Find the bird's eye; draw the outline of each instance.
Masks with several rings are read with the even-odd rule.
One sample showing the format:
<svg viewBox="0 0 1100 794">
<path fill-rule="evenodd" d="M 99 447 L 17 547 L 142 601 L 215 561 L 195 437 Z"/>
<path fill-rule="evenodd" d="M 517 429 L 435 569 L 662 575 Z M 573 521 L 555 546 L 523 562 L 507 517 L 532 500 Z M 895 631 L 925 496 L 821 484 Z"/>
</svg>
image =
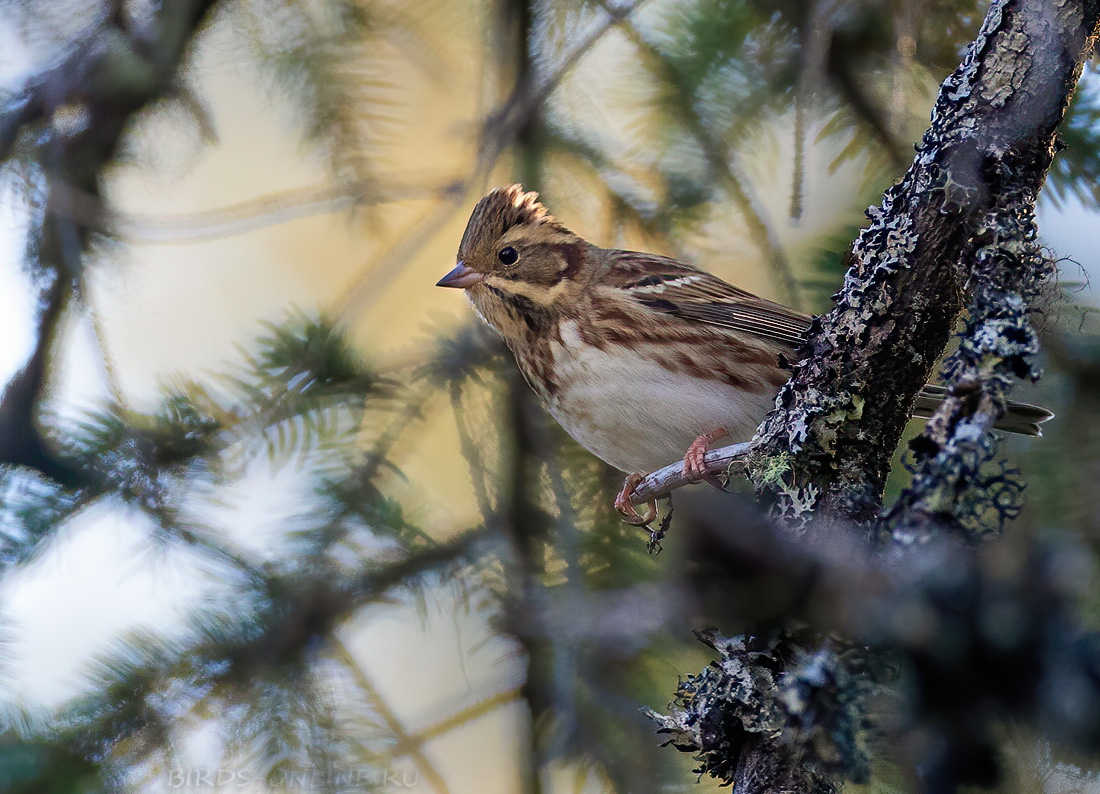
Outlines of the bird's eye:
<svg viewBox="0 0 1100 794">
<path fill-rule="evenodd" d="M 511 246 L 507 246 L 498 252 L 498 258 L 502 264 L 509 266 L 513 265 L 519 260 L 519 254 L 515 248 Z"/>
</svg>

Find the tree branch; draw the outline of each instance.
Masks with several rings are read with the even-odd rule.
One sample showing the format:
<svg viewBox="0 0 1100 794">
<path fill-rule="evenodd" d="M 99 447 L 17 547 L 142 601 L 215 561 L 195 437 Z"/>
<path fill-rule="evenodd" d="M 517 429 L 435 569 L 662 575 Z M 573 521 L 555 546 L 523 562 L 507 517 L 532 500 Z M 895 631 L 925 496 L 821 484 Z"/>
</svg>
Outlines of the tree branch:
<svg viewBox="0 0 1100 794">
<path fill-rule="evenodd" d="M 132 116 L 170 91 L 188 46 L 216 4 L 215 0 L 177 0 L 162 4 L 139 24 L 131 25 L 125 14 L 112 13 L 81 40 L 72 53 L 54 68 L 30 78 L 19 96 L 7 104 L 0 122 L 0 160 L 7 160 L 14 151 L 24 148 L 43 177 L 44 211 L 31 235 L 36 271 L 42 276 L 44 310 L 40 318 L 34 353 L 6 390 L 0 410 L 0 462 L 32 467 L 70 487 L 79 484 L 75 469 L 52 452 L 35 424 L 35 411 L 44 388 L 58 321 L 81 276 L 82 259 L 92 233 L 103 226 L 99 184 L 106 167 L 112 162 Z"/>
<path fill-rule="evenodd" d="M 953 791 L 965 784 L 992 785 L 997 773 L 996 735 L 1008 719 L 1034 726 L 1054 741 L 1091 753 L 1100 747 L 1100 681 L 1094 673 L 1100 663 L 1100 639 L 1080 609 L 1088 582 L 1065 575 L 1080 558 L 1080 548 L 1060 542 L 1024 543 L 1012 551 L 991 546 L 969 547 L 943 536 L 920 546 L 893 546 L 888 556 L 854 530 L 797 537 L 745 509 L 733 532 L 726 505 L 685 505 L 682 523 L 684 600 L 695 600 L 685 612 L 717 625 L 755 628 L 743 638 L 700 637 L 717 652 L 715 662 L 683 681 L 666 716 L 653 715 L 674 746 L 694 754 L 701 767 L 744 794 L 817 791 L 826 783 L 866 777 L 870 759 L 886 751 L 893 763 L 921 769 L 929 791 Z M 904 684 L 891 693 L 875 685 L 897 680 L 900 669 L 905 671 Z M 870 710 L 892 715 L 868 725 Z"/>
<path fill-rule="evenodd" d="M 632 504 L 641 505 L 655 498 L 667 495 L 677 488 L 696 482 L 684 476 L 683 461 L 677 461 L 647 475 L 636 487 L 631 499 Z M 704 470 L 710 474 L 723 474 L 728 472 L 732 466 L 743 466 L 751 449 L 751 443 L 743 442 L 708 451 L 704 457 Z"/>
<path fill-rule="evenodd" d="M 1011 375 L 1036 377 L 1028 359 L 1036 348 L 1027 320 L 1030 301 L 1051 271 L 1034 250 L 1034 201 L 1052 160 L 1056 130 L 1097 33 L 1098 2 L 1051 4 L 1037 0 L 993 0 L 980 33 L 961 64 L 944 82 L 916 158 L 903 180 L 889 190 L 850 250 L 851 265 L 833 311 L 815 321 L 805 352 L 779 396 L 782 407 L 768 416 L 759 431 L 749 472 L 761 497 L 773 505 L 776 514 L 801 522 L 812 513 L 867 525 L 878 515 L 891 459 L 920 387 L 927 382 L 969 294 L 973 345 L 947 372 L 958 399 L 949 399 L 936 419 L 946 426 L 937 437 L 982 434 L 991 422 L 964 422 L 963 397 L 976 392 L 985 417 L 1001 413 Z M 996 347 L 996 375 L 978 376 L 975 362 Z M 1022 332 L 1025 340 L 1009 345 L 1001 342 Z M 1007 311 L 1013 318 L 990 325 Z"/>
<path fill-rule="evenodd" d="M 806 353 L 780 394 L 783 407 L 767 417 L 750 449 L 738 452 L 762 496 L 799 524 L 818 508 L 839 519 L 867 524 L 877 517 L 890 462 L 918 391 L 927 381 L 970 294 L 969 340 L 945 367 L 951 392 L 917 445 L 923 485 L 906 493 L 891 515 L 893 524 L 921 521 L 943 506 L 938 496 L 971 478 L 992 452 L 987 430 L 1002 413 L 1008 390 L 1016 377 L 1038 378 L 1030 360 L 1039 347 L 1029 321 L 1031 308 L 1053 270 L 1035 243 L 1034 202 L 1055 150 L 1055 134 L 1097 31 L 1097 3 L 1067 4 L 1055 11 L 1034 0 L 1002 0 L 991 5 L 983 28 L 964 60 L 942 86 L 930 127 L 906 176 L 868 214 L 872 221 L 851 247 L 851 266 L 833 311 L 815 321 Z M 678 461 L 646 478 L 637 491 L 637 504 L 685 484 Z M 723 472 L 731 461 L 716 458 L 709 472 Z"/>
<path fill-rule="evenodd" d="M 980 471 L 994 453 L 989 433 L 1016 378 L 1038 378 L 1032 359 L 1039 348 L 1029 315 L 1053 269 L 1036 244 L 1034 203 L 1054 155 L 1057 129 L 1100 27 L 1100 1 L 993 0 L 979 34 L 959 67 L 944 82 L 916 158 L 903 179 L 888 190 L 850 250 L 850 266 L 832 312 L 815 320 L 801 358 L 744 456 L 759 496 L 785 524 L 800 529 L 815 518 L 815 537 L 832 543 L 831 562 L 851 549 L 843 528 L 871 526 L 880 515 L 884 485 L 901 432 L 965 305 L 971 308 L 963 341 L 944 369 L 951 392 L 916 443 L 916 477 L 887 522 L 895 539 L 931 541 L 942 524 L 963 525 L 971 492 L 983 493 L 1000 509 Z M 958 782 L 988 783 L 988 769 L 995 769 L 982 697 L 1033 708 L 1037 700 L 1020 694 L 1044 685 L 1036 667 L 1044 639 L 1044 609 L 1028 601 L 1028 588 L 1039 577 L 1021 578 L 1013 613 L 1036 631 L 993 662 L 983 639 L 952 641 L 974 651 L 974 659 L 952 660 L 948 675 L 930 637 L 895 617 L 925 606 L 931 632 L 968 631 L 971 624 L 952 615 L 932 616 L 937 604 L 981 606 L 986 595 L 973 559 L 963 562 L 953 546 L 925 547 L 906 557 L 879 554 L 862 601 L 849 601 L 854 582 L 833 579 L 815 564 L 803 570 L 808 591 L 797 589 L 771 619 L 816 618 L 831 611 L 822 579 L 848 593 L 833 613 L 847 617 L 846 633 L 860 643 L 907 653 L 919 691 L 940 691 L 949 687 L 956 664 L 1017 674 L 1004 692 L 989 692 L 989 684 L 967 682 L 926 718 L 925 730 L 942 730 L 944 747 L 935 758 L 921 759 L 931 788 L 952 791 Z M 825 659 L 799 684 L 806 663 L 829 649 L 821 634 L 782 654 L 744 644 L 722 651 L 725 658 L 682 686 L 672 715 L 660 720 L 678 746 L 700 752 L 701 768 L 747 793 L 823 791 L 855 775 L 856 763 L 828 767 L 833 751 L 821 756 L 821 737 L 837 738 L 829 713 L 844 719 L 854 742 L 865 709 L 839 681 L 848 663 Z M 745 591 L 745 566 L 773 566 L 783 550 L 754 546 L 744 560 L 724 560 L 711 549 L 702 559 L 726 590 L 718 603 L 743 612 L 744 593 L 774 593 L 765 586 Z M 639 500 L 674 485 L 678 462 L 647 481 Z M 897 604 L 871 603 L 876 588 L 897 594 Z"/>
</svg>

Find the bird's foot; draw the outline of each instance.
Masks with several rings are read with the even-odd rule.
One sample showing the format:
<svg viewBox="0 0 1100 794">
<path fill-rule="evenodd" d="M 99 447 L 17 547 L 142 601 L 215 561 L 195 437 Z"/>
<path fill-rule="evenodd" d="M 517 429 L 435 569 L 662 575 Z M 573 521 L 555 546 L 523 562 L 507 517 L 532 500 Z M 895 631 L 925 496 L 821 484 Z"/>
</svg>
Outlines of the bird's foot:
<svg viewBox="0 0 1100 794">
<path fill-rule="evenodd" d="M 647 551 L 651 554 L 659 554 L 662 550 L 661 542 L 668 532 L 673 513 L 673 505 L 671 493 L 668 496 L 668 509 L 665 515 L 660 522 L 657 529 L 647 527 L 650 537 L 646 545 Z"/>
<path fill-rule="evenodd" d="M 651 499 L 646 505 L 646 513 L 639 514 L 630 500 L 634 494 L 637 486 L 644 478 L 643 474 L 634 473 L 627 477 L 622 489 L 615 500 L 615 508 L 620 514 L 624 522 L 638 526 L 648 526 L 657 516 L 656 499 Z"/>
<path fill-rule="evenodd" d="M 713 431 L 698 436 L 689 446 L 683 458 L 684 474 L 689 481 L 696 482 L 704 478 L 707 474 L 705 467 L 704 458 L 710 444 L 729 435 L 725 428 L 719 428 Z"/>
</svg>

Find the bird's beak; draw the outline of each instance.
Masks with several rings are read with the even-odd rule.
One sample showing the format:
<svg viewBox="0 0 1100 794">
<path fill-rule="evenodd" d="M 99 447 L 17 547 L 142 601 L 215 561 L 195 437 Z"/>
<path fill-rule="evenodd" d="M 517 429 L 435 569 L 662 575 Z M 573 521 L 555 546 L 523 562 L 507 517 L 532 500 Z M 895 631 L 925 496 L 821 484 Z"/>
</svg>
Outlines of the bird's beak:
<svg viewBox="0 0 1100 794">
<path fill-rule="evenodd" d="M 468 288 L 484 280 L 485 276 L 466 265 L 463 261 L 459 261 L 454 269 L 437 282 L 436 286 L 459 288 Z"/>
</svg>

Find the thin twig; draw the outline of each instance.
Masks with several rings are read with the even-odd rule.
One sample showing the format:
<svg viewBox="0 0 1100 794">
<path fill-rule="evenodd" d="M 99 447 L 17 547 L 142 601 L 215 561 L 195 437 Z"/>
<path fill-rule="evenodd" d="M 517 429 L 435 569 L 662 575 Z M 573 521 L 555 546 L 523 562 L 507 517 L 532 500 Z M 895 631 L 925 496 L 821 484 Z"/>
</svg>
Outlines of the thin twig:
<svg viewBox="0 0 1100 794">
<path fill-rule="evenodd" d="M 619 9 L 608 2 L 599 3 L 607 16 L 603 23 L 577 44 L 551 73 L 541 80 L 534 77 L 518 82 L 509 97 L 496 112 L 490 115 L 483 129 L 478 171 L 485 174 L 509 142 L 547 100 L 571 69 L 613 28 L 623 22 L 649 0 L 638 0 L 633 5 Z"/>
<path fill-rule="evenodd" d="M 522 690 L 517 688 L 504 691 L 494 694 L 435 723 L 411 735 L 420 744 L 446 734 L 471 722 L 476 719 L 497 709 L 523 699 Z"/>
<path fill-rule="evenodd" d="M 467 462 L 476 502 L 483 521 L 488 522 L 492 511 L 485 466 L 473 437 L 465 420 L 465 413 L 462 403 L 462 385 L 456 378 L 449 383 L 449 393 L 459 439 L 460 449 Z"/>
<path fill-rule="evenodd" d="M 82 304 L 91 326 L 94 340 L 100 356 L 109 392 L 113 401 L 123 409 L 127 409 L 128 405 L 122 386 L 115 360 L 107 345 L 105 329 L 103 325 L 101 316 L 91 297 L 89 284 L 85 281 L 82 290 Z"/>
<path fill-rule="evenodd" d="M 346 326 L 354 316 L 361 313 L 377 300 L 404 270 L 403 266 L 446 227 L 452 215 L 457 212 L 466 192 L 465 184 L 460 184 L 447 191 L 448 196 L 423 214 L 400 234 L 395 242 L 380 256 L 374 259 L 355 276 L 351 284 L 341 292 L 341 296 L 329 313 L 339 325 Z"/>
<path fill-rule="evenodd" d="M 754 242 L 769 262 L 786 301 L 793 308 L 802 310 L 802 301 L 797 279 L 791 264 L 764 210 L 749 192 L 746 179 L 730 155 L 729 146 L 710 130 L 693 105 L 680 69 L 629 20 L 622 20 L 622 29 L 632 43 L 659 68 L 661 77 L 677 89 L 674 96 L 678 118 L 699 144 L 710 166 L 719 176 L 727 194 L 739 208 Z M 608 6 L 607 0 L 600 0 L 605 10 Z"/>
<path fill-rule="evenodd" d="M 442 190 L 442 202 L 427 212 L 404 233 L 383 255 L 361 270 L 345 291 L 332 312 L 342 323 L 361 312 L 381 295 L 401 270 L 400 266 L 425 247 L 444 227 L 461 206 L 468 191 L 489 174 L 503 151 L 517 132 L 530 120 L 573 66 L 614 26 L 624 21 L 647 0 L 639 0 L 633 5 L 621 10 L 604 4 L 609 19 L 574 47 L 554 71 L 538 83 L 520 82 L 499 109 L 489 115 L 481 126 L 479 151 L 475 168 L 467 177 Z"/>
<path fill-rule="evenodd" d="M 122 241 L 135 245 L 174 245 L 199 243 L 244 233 L 308 216 L 367 206 L 375 206 L 400 201 L 428 198 L 438 195 L 445 187 L 422 184 L 379 184 L 376 179 L 332 185 L 314 185 L 275 192 L 216 209 L 176 215 L 154 215 L 135 213 L 119 213 L 111 221 Z"/>
<path fill-rule="evenodd" d="M 361 666 L 341 639 L 334 632 L 330 639 L 331 646 L 363 692 L 369 702 L 385 723 L 395 741 L 393 757 L 397 758 L 406 755 L 411 759 L 424 779 L 437 793 L 446 794 L 449 790 L 443 777 L 427 757 L 423 750 L 423 740 L 415 737 L 407 732 L 397 715 L 391 708 Z"/>
<path fill-rule="evenodd" d="M 630 501 L 635 505 L 641 505 L 652 499 L 666 495 L 678 488 L 698 481 L 685 478 L 683 461 L 677 461 L 651 473 L 638 484 Z M 725 473 L 734 465 L 740 466 L 744 464 L 752 449 L 752 442 L 743 442 L 708 451 L 704 457 L 704 469 L 709 474 Z"/>
</svg>

